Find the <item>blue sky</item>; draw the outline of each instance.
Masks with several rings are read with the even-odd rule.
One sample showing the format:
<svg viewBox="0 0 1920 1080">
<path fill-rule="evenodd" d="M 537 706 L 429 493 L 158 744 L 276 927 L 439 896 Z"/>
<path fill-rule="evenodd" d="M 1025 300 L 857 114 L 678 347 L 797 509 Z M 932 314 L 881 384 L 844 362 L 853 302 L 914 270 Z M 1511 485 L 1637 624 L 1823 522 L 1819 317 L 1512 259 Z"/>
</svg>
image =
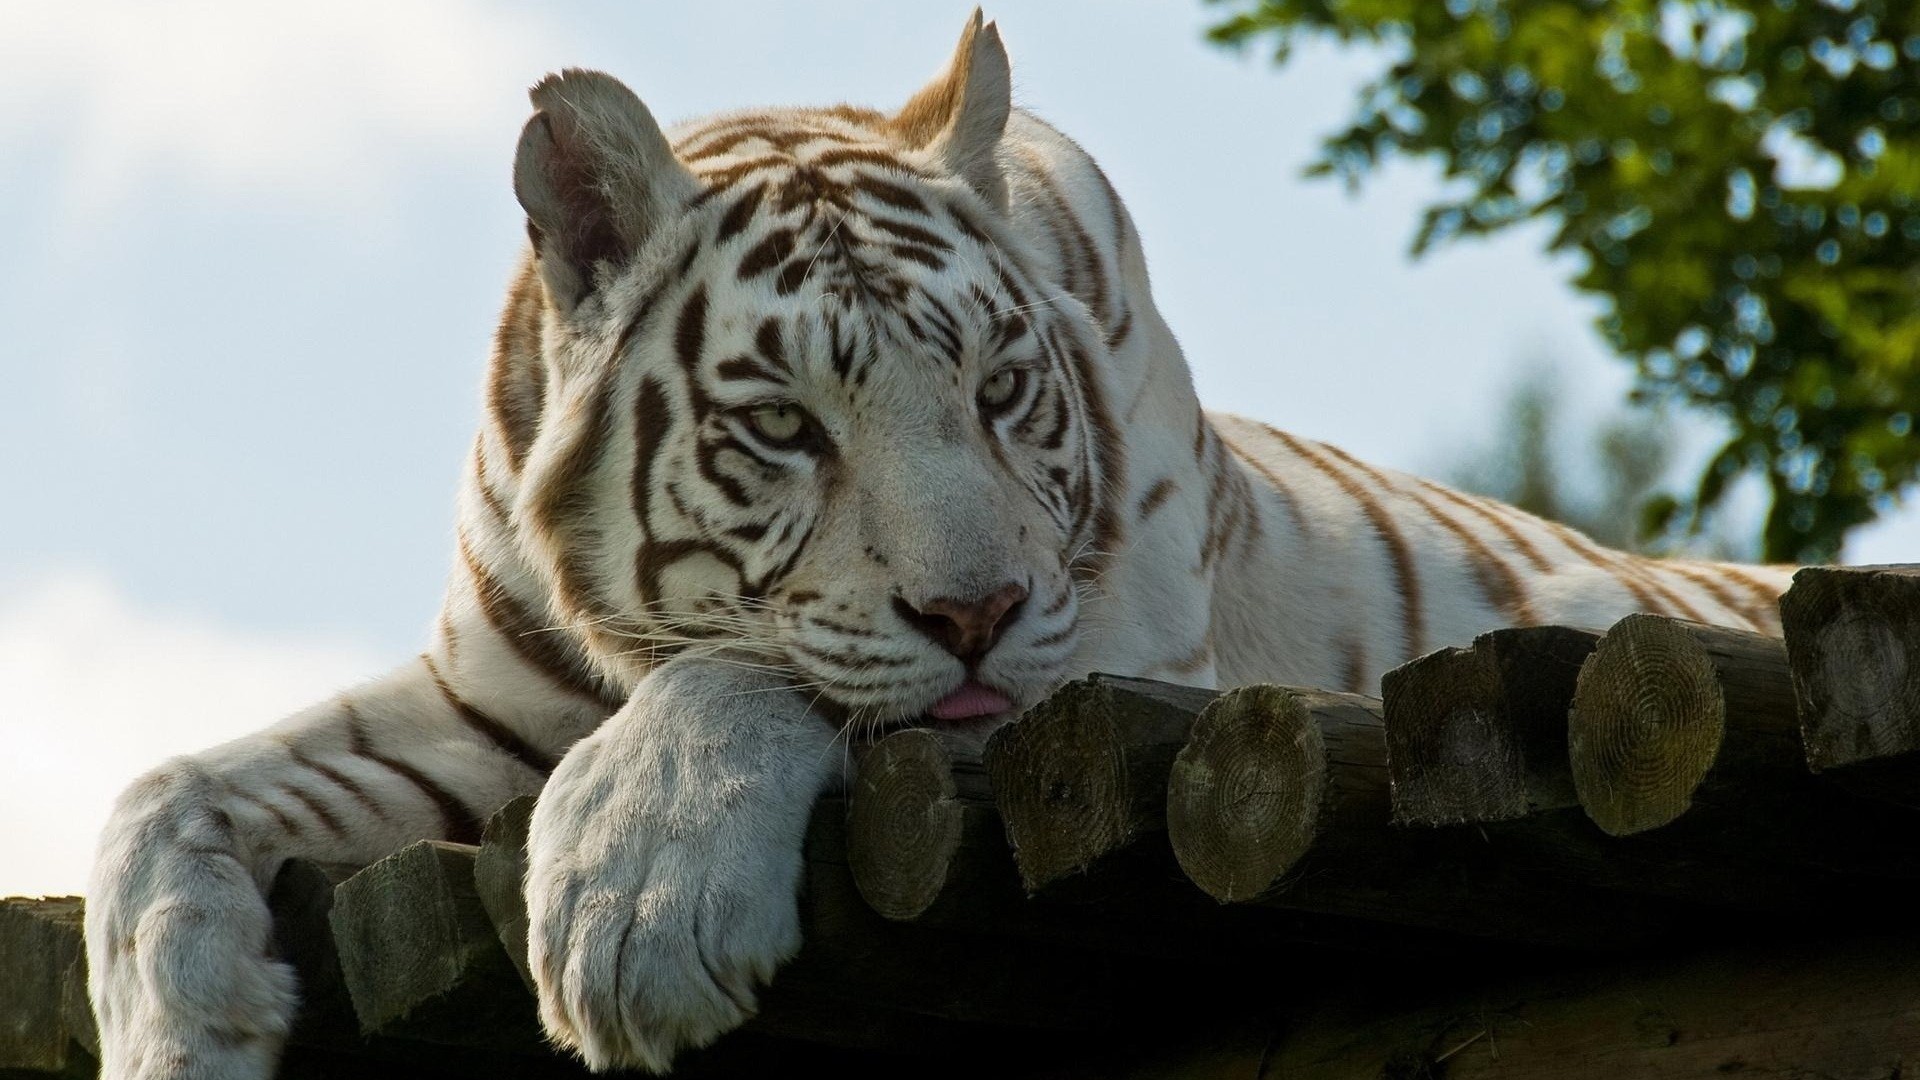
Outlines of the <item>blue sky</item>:
<svg viewBox="0 0 1920 1080">
<path fill-rule="evenodd" d="M 963 2 L 492 5 L 441 0 L 345 0 L 324 5 L 93 0 L 17 7 L 0 44 L 0 297 L 0 461 L 0 733 L 17 753 L 0 772 L 0 892 L 76 890 L 111 793 L 158 758 L 241 734 L 419 647 L 447 567 L 453 486 L 472 428 L 494 313 L 523 233 L 507 178 L 528 84 L 558 66 L 602 67 L 629 82 L 663 121 L 746 104 L 817 102 L 899 103 L 940 66 L 972 5 Z M 1205 45 L 1198 2 L 995 3 L 1021 100 L 1071 133 L 1101 160 L 1140 223 L 1160 304 L 1184 345 L 1205 399 L 1410 471 L 1443 472 L 1483 440 L 1504 389 L 1528 359 L 1548 356 L 1564 367 L 1576 422 L 1611 410 L 1629 381 L 1589 327 L 1596 308 L 1566 287 L 1572 264 L 1543 257 L 1538 230 L 1446 250 L 1415 264 L 1404 255 L 1421 205 L 1440 189 L 1436 170 L 1398 165 L 1357 195 L 1298 175 L 1320 136 L 1338 124 L 1373 59 L 1310 49 L 1285 72 Z M 1849 548 L 1859 562 L 1920 554 L 1920 516 L 1910 512 Z"/>
</svg>

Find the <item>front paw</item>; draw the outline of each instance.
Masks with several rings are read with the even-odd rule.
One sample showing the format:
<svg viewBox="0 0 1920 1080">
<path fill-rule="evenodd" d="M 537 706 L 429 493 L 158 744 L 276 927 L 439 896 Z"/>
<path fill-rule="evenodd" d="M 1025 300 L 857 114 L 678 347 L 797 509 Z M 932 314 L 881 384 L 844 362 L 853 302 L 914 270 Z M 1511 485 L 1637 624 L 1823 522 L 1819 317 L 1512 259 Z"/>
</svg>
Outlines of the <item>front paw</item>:
<svg viewBox="0 0 1920 1080">
<path fill-rule="evenodd" d="M 173 1080 L 185 1076 L 216 1080 L 262 1080 L 271 1075 L 296 1004 L 292 969 L 270 957 L 271 918 L 249 871 L 239 858 L 231 820 L 219 807 L 212 782 L 186 762 L 173 762 L 143 777 L 121 799 L 104 832 L 85 916 L 92 1002 L 98 1020 L 103 1076 L 115 1080 Z"/>
<path fill-rule="evenodd" d="M 709 803 L 710 787 L 676 794 L 672 780 L 626 776 L 624 784 L 604 783 L 618 754 L 595 755 L 591 738 L 562 764 L 543 794 L 531 822 L 527 884 L 530 959 L 545 1029 L 556 1042 L 577 1050 L 594 1070 L 634 1066 L 665 1073 L 679 1051 L 706 1045 L 754 1015 L 757 991 L 801 945 L 796 896 L 801 860 L 799 837 L 751 801 Z"/>
</svg>

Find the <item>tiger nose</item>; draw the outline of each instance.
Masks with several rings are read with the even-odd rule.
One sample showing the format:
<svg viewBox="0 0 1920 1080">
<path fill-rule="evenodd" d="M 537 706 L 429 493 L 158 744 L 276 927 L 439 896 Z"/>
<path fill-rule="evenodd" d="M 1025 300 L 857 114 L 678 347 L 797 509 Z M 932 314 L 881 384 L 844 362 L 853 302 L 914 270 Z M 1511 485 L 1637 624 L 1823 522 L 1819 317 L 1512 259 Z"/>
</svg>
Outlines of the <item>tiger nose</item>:
<svg viewBox="0 0 1920 1080">
<path fill-rule="evenodd" d="M 901 618 L 963 661 L 974 661 L 987 654 L 1007 627 L 1017 620 L 1019 609 L 1028 596 L 1028 589 L 1020 584 L 1008 583 L 977 599 L 966 600 L 950 597 L 938 597 L 915 606 L 896 596 L 892 603 Z"/>
</svg>

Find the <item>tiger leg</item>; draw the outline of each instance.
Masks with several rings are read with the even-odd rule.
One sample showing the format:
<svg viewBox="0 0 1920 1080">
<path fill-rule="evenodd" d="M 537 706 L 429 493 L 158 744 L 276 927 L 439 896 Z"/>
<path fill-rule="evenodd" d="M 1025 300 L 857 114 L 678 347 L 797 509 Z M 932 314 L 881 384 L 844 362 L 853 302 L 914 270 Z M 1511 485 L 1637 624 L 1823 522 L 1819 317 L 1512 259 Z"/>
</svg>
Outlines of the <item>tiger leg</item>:
<svg viewBox="0 0 1920 1080">
<path fill-rule="evenodd" d="M 291 968 L 272 957 L 270 916 L 262 894 L 287 858 L 366 864 L 420 838 L 476 839 L 478 817 L 515 795 L 538 791 L 540 771 L 483 738 L 452 707 L 422 660 L 383 678 L 260 732 L 205 752 L 169 761 L 140 778 L 121 795 L 102 834 L 85 919 L 91 998 L 99 1026 L 104 1080 L 261 1080 L 272 1075 L 296 1006 L 296 984 Z"/>
<path fill-rule="evenodd" d="M 530 825 L 528 887 L 531 962 L 543 1021 L 555 1041 L 578 1050 L 593 1069 L 636 1066 L 664 1073 L 679 1050 L 705 1045 L 753 1015 L 757 990 L 801 945 L 797 903 L 805 831 L 815 798 L 838 777 L 845 749 L 835 728 L 809 712 L 806 696 L 773 678 L 724 660 L 680 657 L 656 668 L 641 681 L 625 707 L 566 754 L 541 796 Z"/>
</svg>

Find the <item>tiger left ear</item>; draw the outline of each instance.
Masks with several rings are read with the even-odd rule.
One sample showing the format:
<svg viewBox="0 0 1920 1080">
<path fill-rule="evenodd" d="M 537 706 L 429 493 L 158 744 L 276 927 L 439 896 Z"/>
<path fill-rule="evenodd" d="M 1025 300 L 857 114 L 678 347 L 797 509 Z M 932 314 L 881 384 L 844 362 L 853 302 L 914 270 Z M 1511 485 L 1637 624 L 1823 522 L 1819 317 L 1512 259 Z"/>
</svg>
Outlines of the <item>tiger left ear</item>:
<svg viewBox="0 0 1920 1080">
<path fill-rule="evenodd" d="M 911 98 L 889 124 L 895 135 L 910 147 L 929 149 L 950 171 L 966 180 L 981 196 L 1002 207 L 1008 202 L 1005 180 L 996 154 L 1011 112 L 1011 68 L 995 24 L 983 22 L 981 10 L 976 8 L 946 69 Z"/>
<path fill-rule="evenodd" d="M 570 310 L 594 290 L 596 269 L 602 264 L 621 265 L 699 189 L 696 178 L 677 158 L 650 111 L 624 84 L 602 72 L 570 69 L 544 79 L 529 92 L 536 111 L 522 131 L 513 169 L 514 192 L 527 214 L 530 234 L 549 296 L 562 310 Z"/>
</svg>

